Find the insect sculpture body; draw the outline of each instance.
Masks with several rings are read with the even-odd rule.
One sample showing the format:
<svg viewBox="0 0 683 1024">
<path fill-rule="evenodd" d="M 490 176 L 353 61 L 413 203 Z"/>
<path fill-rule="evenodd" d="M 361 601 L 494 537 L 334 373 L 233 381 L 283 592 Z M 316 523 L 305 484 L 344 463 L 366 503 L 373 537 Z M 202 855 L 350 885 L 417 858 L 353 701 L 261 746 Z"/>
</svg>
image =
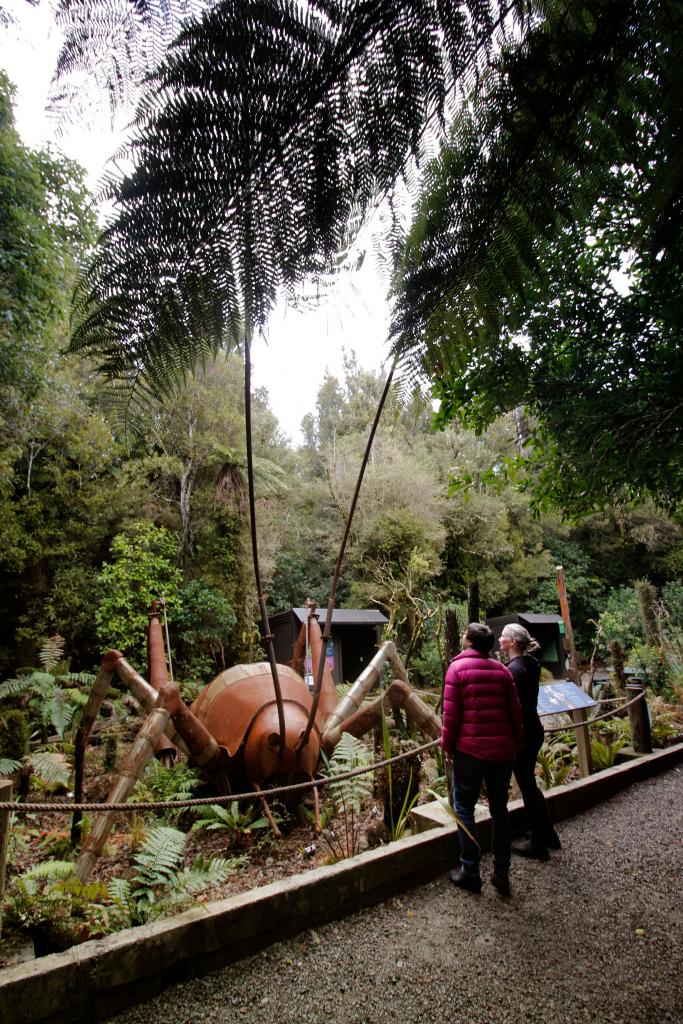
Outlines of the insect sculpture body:
<svg viewBox="0 0 683 1024">
<path fill-rule="evenodd" d="M 382 697 L 361 708 L 364 699 L 380 677 L 385 662 L 389 663 L 395 678 L 383 696 L 388 710 L 401 708 L 427 739 L 440 735 L 440 722 L 432 710 L 413 693 L 392 642 L 385 642 L 343 699 L 338 702 L 331 672 L 325 665 L 320 699 L 316 706 L 300 669 L 308 647 L 314 666 L 323 655 L 324 644 L 313 606 L 296 644 L 292 666 L 277 665 L 284 730 L 280 731 L 280 709 L 275 699 L 271 666 L 266 663 L 234 666 L 217 676 L 199 695 L 190 708 L 183 702 L 177 685 L 168 680 L 161 627 L 155 606 L 149 618 L 150 683 L 144 680 L 116 650 L 106 655 L 84 712 L 76 743 L 76 802 L 82 800 L 84 757 L 89 733 L 115 672 L 146 710 L 145 720 L 106 798 L 111 803 L 125 802 L 153 753 L 168 759 L 178 746 L 220 793 L 252 790 L 259 798 L 274 833 L 279 834 L 266 799 L 268 786 L 311 780 L 318 769 L 322 751 L 331 752 L 343 731 L 359 736 L 373 728 L 380 720 Z M 77 867 L 77 875 L 85 881 L 94 866 L 113 823 L 113 811 L 102 813 L 83 844 Z M 318 789 L 312 787 L 315 819 L 319 825 Z M 74 832 L 79 819 L 74 815 Z"/>
</svg>

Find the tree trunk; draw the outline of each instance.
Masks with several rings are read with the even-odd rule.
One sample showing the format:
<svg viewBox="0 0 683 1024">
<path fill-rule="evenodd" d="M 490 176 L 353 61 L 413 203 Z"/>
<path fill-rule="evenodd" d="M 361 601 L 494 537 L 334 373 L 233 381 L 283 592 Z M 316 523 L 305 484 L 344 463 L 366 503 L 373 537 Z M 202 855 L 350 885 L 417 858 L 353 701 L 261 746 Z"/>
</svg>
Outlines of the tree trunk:
<svg viewBox="0 0 683 1024">
<path fill-rule="evenodd" d="M 475 580 L 468 584 L 468 623 L 478 622 L 480 614 L 480 594 L 479 581 Z"/>
<path fill-rule="evenodd" d="M 446 654 L 448 663 L 460 652 L 461 645 L 460 642 L 460 636 L 457 613 L 454 609 L 447 609 L 445 613 Z"/>
</svg>

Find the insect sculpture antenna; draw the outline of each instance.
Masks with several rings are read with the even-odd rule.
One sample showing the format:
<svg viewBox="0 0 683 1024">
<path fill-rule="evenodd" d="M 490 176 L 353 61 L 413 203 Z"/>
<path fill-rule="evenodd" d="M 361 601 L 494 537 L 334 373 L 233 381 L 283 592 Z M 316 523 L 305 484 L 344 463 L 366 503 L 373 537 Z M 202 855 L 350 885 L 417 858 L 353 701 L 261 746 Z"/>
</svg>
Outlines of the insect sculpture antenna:
<svg viewBox="0 0 683 1024">
<path fill-rule="evenodd" d="M 284 709 L 274 647 L 265 600 L 262 588 L 258 552 L 255 505 L 251 411 L 251 367 L 250 354 L 251 328 L 248 317 L 245 332 L 245 367 L 244 378 L 246 446 L 249 508 L 250 516 L 252 552 L 256 587 L 262 623 L 263 639 L 265 643 L 272 676 L 278 715 L 279 737 L 279 754 L 283 757 L 285 746 L 285 730 Z"/>
<path fill-rule="evenodd" d="M 366 467 L 380 418 L 387 398 L 398 359 L 397 354 L 390 370 L 375 415 L 359 472 L 346 523 L 334 572 L 330 597 L 328 603 L 319 660 L 316 670 L 316 677 L 311 708 L 307 724 L 297 747 L 297 752 L 301 751 L 307 742 L 315 720 L 322 687 L 327 642 L 331 633 L 332 619 L 341 567 Z"/>
</svg>

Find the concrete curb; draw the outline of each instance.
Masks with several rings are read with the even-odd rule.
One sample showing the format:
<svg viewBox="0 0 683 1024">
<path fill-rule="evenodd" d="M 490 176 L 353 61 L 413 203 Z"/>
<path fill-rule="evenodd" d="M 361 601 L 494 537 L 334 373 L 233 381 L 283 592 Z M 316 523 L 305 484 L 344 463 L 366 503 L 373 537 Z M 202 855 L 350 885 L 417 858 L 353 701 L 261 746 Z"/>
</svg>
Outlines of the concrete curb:
<svg viewBox="0 0 683 1024">
<path fill-rule="evenodd" d="M 328 867 L 320 868 L 213 904 L 201 905 L 175 917 L 82 944 L 72 949 L 0 971 L 0 1001 L 2 1024 L 61 1024 L 101 1020 L 135 1003 L 147 1000 L 170 984 L 201 974 L 242 958 L 281 939 L 354 912 L 437 875 L 455 862 L 457 843 L 455 826 L 447 824 Z M 547 795 L 556 822 L 590 808 L 631 785 L 669 769 L 683 760 L 683 743 L 552 790 Z M 491 836 L 488 815 L 478 822 L 480 839 L 485 849 Z M 521 826 L 523 810 L 520 800 L 509 805 L 514 825 Z"/>
</svg>

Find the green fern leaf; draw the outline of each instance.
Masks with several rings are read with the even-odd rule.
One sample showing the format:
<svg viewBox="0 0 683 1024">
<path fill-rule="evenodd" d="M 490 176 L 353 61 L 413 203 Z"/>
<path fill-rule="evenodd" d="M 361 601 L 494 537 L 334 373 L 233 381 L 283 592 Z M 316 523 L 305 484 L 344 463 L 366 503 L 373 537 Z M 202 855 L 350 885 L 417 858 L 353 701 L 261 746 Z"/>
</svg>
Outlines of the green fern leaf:
<svg viewBox="0 0 683 1024">
<path fill-rule="evenodd" d="M 20 770 L 23 762 L 7 758 L 0 758 L 0 778 L 9 776 Z"/>
<path fill-rule="evenodd" d="M 46 784 L 59 784 L 68 786 L 71 774 L 71 768 L 63 754 L 44 751 L 34 751 L 30 756 L 31 771 Z"/>
</svg>

